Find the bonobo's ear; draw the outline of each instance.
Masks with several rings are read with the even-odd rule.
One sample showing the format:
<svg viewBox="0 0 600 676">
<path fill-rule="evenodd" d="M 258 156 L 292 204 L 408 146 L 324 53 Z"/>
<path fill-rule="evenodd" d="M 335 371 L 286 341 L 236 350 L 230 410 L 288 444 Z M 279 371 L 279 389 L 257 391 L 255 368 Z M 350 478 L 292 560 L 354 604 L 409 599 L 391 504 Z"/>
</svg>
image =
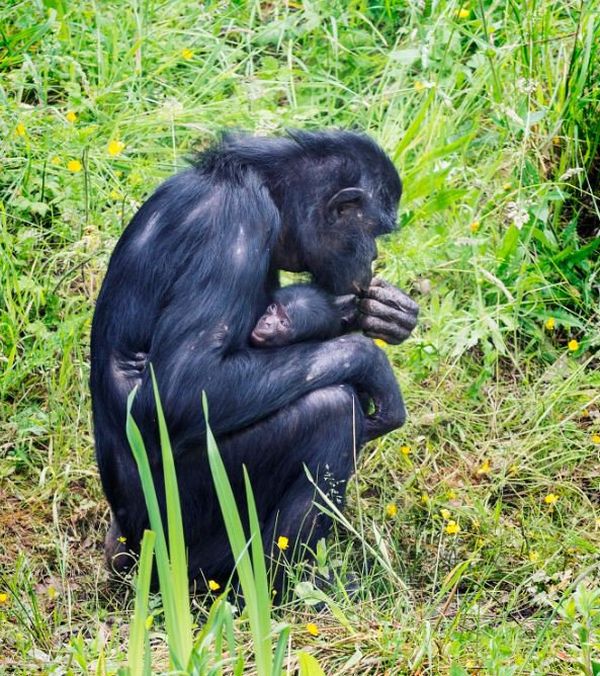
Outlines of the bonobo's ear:
<svg viewBox="0 0 600 676">
<path fill-rule="evenodd" d="M 329 201 L 327 205 L 327 212 L 329 220 L 334 220 L 340 216 L 346 209 L 359 209 L 363 204 L 366 197 L 366 193 L 363 189 L 353 187 L 343 189 L 336 193 Z"/>
</svg>

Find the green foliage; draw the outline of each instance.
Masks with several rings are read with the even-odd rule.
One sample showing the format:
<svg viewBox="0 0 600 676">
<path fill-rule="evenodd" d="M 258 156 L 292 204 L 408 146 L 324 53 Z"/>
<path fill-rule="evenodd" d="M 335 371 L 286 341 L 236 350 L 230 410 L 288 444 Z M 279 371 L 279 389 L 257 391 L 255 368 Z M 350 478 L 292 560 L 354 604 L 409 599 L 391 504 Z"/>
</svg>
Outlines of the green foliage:
<svg viewBox="0 0 600 676">
<path fill-rule="evenodd" d="M 146 502 L 150 524 L 155 537 L 156 562 L 169 644 L 170 655 L 173 667 L 181 671 L 188 665 L 193 645 L 192 620 L 190 609 L 189 586 L 186 549 L 183 534 L 181 511 L 174 461 L 163 412 L 157 388 L 156 380 L 152 370 L 152 378 L 160 435 L 162 464 L 164 476 L 164 489 L 166 501 L 166 514 L 168 526 L 168 545 L 165 535 L 162 518 L 153 477 L 141 434 L 131 414 L 131 408 L 137 389 L 132 390 L 128 398 L 127 409 L 127 437 L 138 468 Z M 146 576 L 147 570 L 143 567 L 141 572 Z"/>
<path fill-rule="evenodd" d="M 154 372 L 151 370 L 160 437 L 168 529 L 168 547 L 166 540 L 153 477 L 141 434 L 131 414 L 136 388 L 129 395 L 127 411 L 127 435 L 139 472 L 152 530 L 144 532 L 136 582 L 135 612 L 132 618 L 126 674 L 143 675 L 154 673 L 148 636 L 153 617 L 148 614 L 153 555 L 156 542 L 156 562 L 171 664 L 179 673 L 200 676 L 221 671 L 221 663 L 234 664 L 235 673 L 242 673 L 245 662 L 236 645 L 231 607 L 226 601 L 227 588 L 213 603 L 206 622 L 198 637 L 194 636 L 191 617 L 191 604 L 183 526 L 174 460 Z M 209 424 L 207 399 L 204 393 L 202 402 L 207 430 L 207 451 L 210 468 L 236 567 L 252 636 L 256 672 L 260 676 L 276 676 L 281 674 L 288 647 L 289 627 L 281 625 L 277 631 L 279 636 L 275 652 L 272 645 L 272 626 L 270 592 L 258 516 L 248 475 L 244 467 L 250 540 L 247 542 L 237 503 Z M 323 673 L 315 657 L 301 652 L 298 656 L 301 674 L 318 676 Z M 225 658 L 224 636 L 229 656 Z"/>
<path fill-rule="evenodd" d="M 472 673 L 569 673 L 581 668 L 592 674 L 598 661 L 597 624 L 570 602 L 580 580 L 590 596 L 598 589 L 598 524 L 599 346 L 600 6 L 597 0 L 503 0 L 241 2 L 21 0 L 0 6 L 0 500 L 0 615 L 0 639 L 7 672 L 113 673 L 128 660 L 125 637 L 131 590 L 110 591 L 102 576 L 99 549 L 107 515 L 94 466 L 87 385 L 88 337 L 92 309 L 110 252 L 128 220 L 160 181 L 185 165 L 190 148 L 206 146 L 223 126 L 270 134 L 288 127 L 356 126 L 373 134 L 393 157 L 404 179 L 399 231 L 381 242 L 377 272 L 414 293 L 422 308 L 420 328 L 406 345 L 386 348 L 402 383 L 409 412 L 408 426 L 365 450 L 336 534 L 316 555 L 330 582 L 325 589 L 303 577 L 297 601 L 281 612 L 297 650 L 316 653 L 325 673 Z M 223 596 L 194 604 L 194 669 L 241 673 L 254 644 L 248 614 L 237 617 Z M 149 596 L 150 645 L 163 644 L 167 620 L 154 596 Z M 461 531 L 448 534 L 445 509 Z M 288 653 L 278 644 L 272 664 Z M 304 630 L 308 621 L 318 627 L 318 636 Z"/>
</svg>

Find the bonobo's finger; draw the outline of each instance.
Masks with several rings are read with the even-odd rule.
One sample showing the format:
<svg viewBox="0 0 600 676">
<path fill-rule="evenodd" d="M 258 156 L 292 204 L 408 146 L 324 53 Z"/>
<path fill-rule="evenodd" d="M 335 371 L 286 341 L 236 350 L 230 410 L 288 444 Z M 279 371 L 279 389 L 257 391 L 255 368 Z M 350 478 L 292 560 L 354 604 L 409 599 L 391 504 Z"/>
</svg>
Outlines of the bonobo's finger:
<svg viewBox="0 0 600 676">
<path fill-rule="evenodd" d="M 380 339 L 390 344 L 398 344 L 406 340 L 410 335 L 410 330 L 393 322 L 386 321 L 377 317 L 369 315 L 362 315 L 359 321 L 360 327 L 367 336 Z"/>
<path fill-rule="evenodd" d="M 359 304 L 359 308 L 361 313 L 382 319 L 399 325 L 411 331 L 414 329 L 417 323 L 417 315 L 403 309 L 399 310 L 375 300 L 367 299 L 362 299 Z"/>
<path fill-rule="evenodd" d="M 364 298 L 371 298 L 391 307 L 411 313 L 417 316 L 419 312 L 419 305 L 403 291 L 380 279 L 376 278 L 364 294 Z M 375 280 L 379 283 L 374 284 Z"/>
</svg>

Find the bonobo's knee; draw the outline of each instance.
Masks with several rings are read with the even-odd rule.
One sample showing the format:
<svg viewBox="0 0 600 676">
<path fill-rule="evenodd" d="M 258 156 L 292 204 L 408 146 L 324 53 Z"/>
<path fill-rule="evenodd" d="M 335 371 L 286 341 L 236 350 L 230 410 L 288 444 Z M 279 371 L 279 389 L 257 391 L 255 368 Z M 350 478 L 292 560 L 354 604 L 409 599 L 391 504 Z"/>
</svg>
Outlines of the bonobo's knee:
<svg viewBox="0 0 600 676">
<path fill-rule="evenodd" d="M 303 401 L 306 407 L 318 414 L 325 414 L 329 417 L 332 414 L 338 413 L 351 415 L 353 407 L 356 401 L 356 395 L 353 388 L 348 385 L 338 385 L 321 388 L 313 391 L 304 396 Z"/>
<path fill-rule="evenodd" d="M 302 402 L 302 410 L 304 421 L 325 421 L 328 435 L 339 437 L 343 435 L 354 435 L 359 439 L 364 422 L 364 414 L 354 388 L 348 385 L 336 385 L 315 390 L 303 397 Z"/>
</svg>

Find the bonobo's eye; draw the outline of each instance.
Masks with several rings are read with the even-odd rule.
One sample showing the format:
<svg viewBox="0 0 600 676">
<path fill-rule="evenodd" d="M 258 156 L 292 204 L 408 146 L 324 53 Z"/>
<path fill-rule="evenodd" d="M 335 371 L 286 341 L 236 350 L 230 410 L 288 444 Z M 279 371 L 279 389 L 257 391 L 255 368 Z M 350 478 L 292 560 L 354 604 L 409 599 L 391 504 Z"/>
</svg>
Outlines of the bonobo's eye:
<svg viewBox="0 0 600 676">
<path fill-rule="evenodd" d="M 342 189 L 331 198 L 327 204 L 327 211 L 330 220 L 336 220 L 345 217 L 356 215 L 363 205 L 368 197 L 367 193 L 363 189 L 356 187 Z"/>
<path fill-rule="evenodd" d="M 357 199 L 356 201 L 341 203 L 337 208 L 337 213 L 339 217 L 349 216 L 354 211 L 359 218 L 363 215 L 359 208 L 358 210 L 359 203 Z"/>
</svg>

